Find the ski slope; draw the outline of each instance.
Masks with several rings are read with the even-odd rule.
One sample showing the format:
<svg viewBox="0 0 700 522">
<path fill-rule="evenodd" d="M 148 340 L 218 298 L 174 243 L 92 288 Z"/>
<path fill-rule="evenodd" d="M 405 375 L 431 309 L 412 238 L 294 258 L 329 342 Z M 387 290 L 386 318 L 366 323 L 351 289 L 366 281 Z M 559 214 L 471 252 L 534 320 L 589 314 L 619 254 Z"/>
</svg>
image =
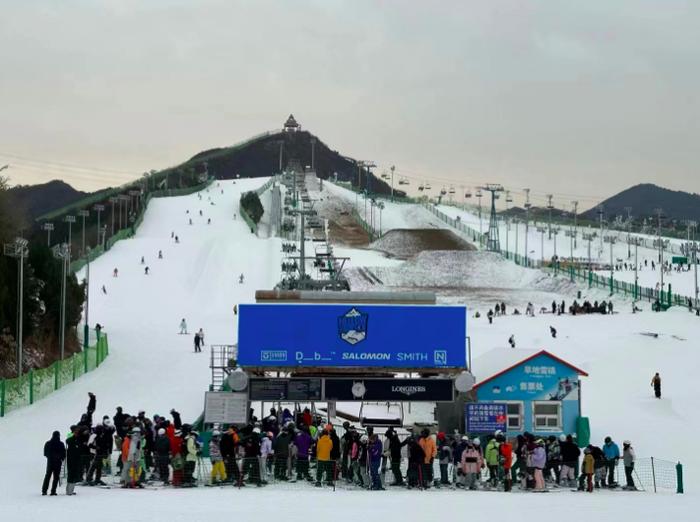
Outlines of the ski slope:
<svg viewBox="0 0 700 522">
<path fill-rule="evenodd" d="M 30 407 L 14 411 L 0 421 L 0 510 L 4 519 L 16 521 L 44 518 L 60 522 L 86 517 L 136 521 L 166 520 L 175 522 L 219 518 L 308 520 L 309 516 L 344 521 L 363 516 L 409 521 L 446 520 L 480 514 L 511 520 L 527 517 L 546 520 L 588 521 L 657 520 L 662 517 L 682 522 L 695 520 L 700 504 L 700 460 L 693 437 L 700 429 L 694 385 L 700 370 L 700 354 L 696 349 L 700 320 L 680 309 L 654 315 L 648 311 L 632 315 L 628 301 L 615 301 L 617 314 L 610 316 L 508 316 L 489 321 L 471 317 L 474 307 L 469 293 L 457 298 L 469 308 L 468 331 L 475 357 L 506 343 L 513 333 L 519 349 L 546 349 L 589 372 L 583 383 L 583 412 L 590 417 L 594 442 L 609 434 L 618 442 L 631 438 L 638 455 L 684 462 L 687 495 L 605 492 L 577 496 L 566 491 L 547 495 L 503 494 L 443 490 L 426 492 L 399 490 L 381 492 L 316 490 L 312 488 L 217 489 L 143 491 L 78 488 L 78 497 L 40 497 L 40 487 L 44 469 L 43 444 L 55 428 L 65 433 L 85 409 L 88 390 L 98 394 L 96 418 L 113 414 L 117 404 L 132 414 L 143 408 L 150 416 L 177 408 L 187 423 L 200 414 L 210 378 L 208 344 L 236 342 L 236 325 L 232 310 L 235 304 L 254 301 L 254 290 L 272 287 L 280 278 L 281 245 L 279 240 L 254 237 L 237 215 L 240 192 L 261 186 L 264 178 L 217 184 L 197 195 L 152 200 L 135 238 L 121 242 L 91 265 L 90 322 L 103 324 L 110 340 L 110 356 L 101 367 Z M 538 271 L 524 276 L 520 268 L 505 262 L 498 270 L 475 263 L 470 276 L 446 263 L 434 277 L 441 286 L 460 283 L 497 287 L 511 308 L 527 300 L 527 288 L 537 289 L 536 307 L 548 305 L 552 297 L 572 299 L 573 288 L 540 286 Z M 419 206 L 388 205 L 383 216 L 393 228 L 446 227 Z M 353 257 L 352 266 L 402 267 L 400 261 L 386 259 L 374 251 L 338 250 Z M 192 335 L 178 335 L 178 324 L 184 316 L 191 332 L 203 327 L 206 345 L 200 354 L 193 353 Z M 655 371 L 662 372 L 663 400 L 655 400 L 648 382 Z M 550 324 L 560 331 L 556 340 L 549 336 Z M 178 245 L 170 238 L 173 232 L 181 238 Z M 143 256 L 151 274 L 144 275 Z M 111 277 L 114 267 L 120 269 L 118 278 Z M 237 283 L 240 274 L 245 273 L 245 283 Z M 479 306 L 488 305 L 482 294 Z M 406 272 L 420 278 L 421 271 Z M 657 331 L 656 339 L 644 334 Z"/>
</svg>

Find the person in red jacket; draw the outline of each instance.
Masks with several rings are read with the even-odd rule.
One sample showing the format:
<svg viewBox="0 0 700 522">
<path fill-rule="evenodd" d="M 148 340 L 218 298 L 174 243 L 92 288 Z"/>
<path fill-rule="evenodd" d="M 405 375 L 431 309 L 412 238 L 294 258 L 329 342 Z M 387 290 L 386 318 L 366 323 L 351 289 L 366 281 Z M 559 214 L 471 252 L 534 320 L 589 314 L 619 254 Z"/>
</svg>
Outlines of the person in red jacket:
<svg viewBox="0 0 700 522">
<path fill-rule="evenodd" d="M 500 443 L 499 448 L 499 459 L 502 463 L 504 478 L 504 491 L 511 491 L 512 485 L 511 471 L 513 452 L 513 446 L 502 434 L 497 436 L 497 441 Z"/>
<path fill-rule="evenodd" d="M 183 440 L 181 431 L 178 429 L 173 432 L 171 440 L 171 465 L 173 469 L 172 480 L 172 484 L 174 487 L 178 487 L 182 485 L 184 473 L 184 458 L 182 455 L 182 450 Z"/>
</svg>

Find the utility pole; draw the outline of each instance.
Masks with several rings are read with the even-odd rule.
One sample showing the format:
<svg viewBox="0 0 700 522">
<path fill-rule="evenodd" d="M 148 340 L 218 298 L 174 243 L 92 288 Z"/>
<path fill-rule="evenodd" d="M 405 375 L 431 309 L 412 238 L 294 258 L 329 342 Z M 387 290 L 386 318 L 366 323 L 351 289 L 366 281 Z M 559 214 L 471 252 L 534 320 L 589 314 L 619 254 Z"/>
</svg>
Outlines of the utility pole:
<svg viewBox="0 0 700 522">
<path fill-rule="evenodd" d="M 24 260 L 28 255 L 28 240 L 18 237 L 12 243 L 4 244 L 4 255 L 11 257 L 16 258 L 18 262 L 18 280 L 17 303 L 18 310 L 17 321 L 17 373 L 18 377 L 22 377 L 23 357 L 23 277 Z"/>
<path fill-rule="evenodd" d="M 661 208 L 657 208 L 653 210 L 655 211 L 654 212 L 657 216 L 657 237 L 660 241 L 661 235 L 661 222 L 663 213 L 663 209 Z M 658 262 L 662 264 L 662 256 L 660 251 L 659 255 Z"/>
<path fill-rule="evenodd" d="M 44 224 L 43 222 L 42 229 L 46 231 L 47 231 L 47 246 L 50 247 L 51 245 L 50 241 L 51 237 L 51 233 L 54 229 L 54 224 L 49 222 L 45 222 Z"/>
<path fill-rule="evenodd" d="M 379 210 L 379 237 L 383 236 L 382 235 L 382 212 L 385 207 L 385 206 L 384 202 L 380 201 L 377 206 L 378 206 Z"/>
<path fill-rule="evenodd" d="M 529 187 L 524 189 L 526 196 L 526 201 L 524 205 L 526 211 L 525 228 L 525 267 L 529 266 L 528 249 L 529 222 L 529 212 L 531 207 L 530 198 L 530 191 Z"/>
<path fill-rule="evenodd" d="M 316 140 L 315 136 L 310 138 L 311 150 L 311 168 L 314 173 L 315 173 L 315 148 Z"/>
<path fill-rule="evenodd" d="M 111 237 L 114 236 L 115 232 L 115 205 L 119 200 L 118 196 L 114 196 L 109 198 L 109 202 L 111 203 Z"/>
<path fill-rule="evenodd" d="M 82 217 L 82 234 L 81 251 L 81 255 L 84 255 L 85 249 L 86 248 L 85 241 L 85 220 L 89 215 L 89 211 L 87 210 L 80 210 L 78 213 L 79 216 Z"/>
<path fill-rule="evenodd" d="M 551 229 L 551 233 L 553 236 L 554 256 L 555 260 L 558 260 L 557 255 L 557 236 L 560 231 L 560 227 L 554 227 Z"/>
<path fill-rule="evenodd" d="M 633 238 L 629 237 L 627 242 L 633 244 L 635 248 L 634 252 L 635 268 L 635 288 L 634 293 L 635 301 L 638 297 L 638 270 L 639 266 L 638 261 L 638 246 L 642 243 L 642 239 L 638 237 Z"/>
<path fill-rule="evenodd" d="M 70 246 L 65 243 L 57 245 L 55 245 L 52 249 L 54 257 L 62 261 L 63 267 L 62 271 L 61 290 L 60 317 L 60 359 L 63 360 L 65 355 L 65 324 L 66 320 L 65 315 L 66 289 L 67 268 L 69 263 L 70 255 Z"/>
<path fill-rule="evenodd" d="M 97 213 L 97 238 L 96 247 L 100 245 L 100 234 L 101 230 L 100 225 L 100 216 L 102 211 L 104 211 L 105 207 L 103 204 L 95 204 L 93 208 Z"/>
<path fill-rule="evenodd" d="M 76 217 L 73 215 L 65 215 L 64 221 L 68 223 L 68 237 L 67 241 L 68 247 L 69 265 L 70 263 L 70 258 L 72 246 L 72 224 L 76 222 Z"/>
<path fill-rule="evenodd" d="M 519 222 L 517 218 L 513 218 L 513 222 L 515 226 L 515 239 L 514 252 L 517 256 L 518 249 L 518 245 L 519 227 Z"/>
<path fill-rule="evenodd" d="M 551 194 L 546 195 L 548 201 L 547 206 L 549 216 L 548 231 L 548 240 L 552 240 L 552 212 L 553 206 L 552 201 L 553 195 Z"/>
<path fill-rule="evenodd" d="M 610 289 L 611 295 L 613 294 L 614 282 L 614 263 L 613 248 L 615 243 L 617 239 L 614 235 L 609 235 L 604 238 L 605 242 L 610 244 Z"/>
<path fill-rule="evenodd" d="M 574 251 L 574 241 L 576 234 L 577 233 L 571 230 L 565 231 L 565 235 L 570 238 L 570 263 L 573 267 Z"/>
<path fill-rule="evenodd" d="M 133 197 L 136 204 L 132 204 L 132 210 L 135 206 L 135 211 L 137 214 L 140 210 L 140 202 L 141 190 L 130 190 L 129 192 L 130 200 L 131 202 L 131 197 Z"/>
</svg>

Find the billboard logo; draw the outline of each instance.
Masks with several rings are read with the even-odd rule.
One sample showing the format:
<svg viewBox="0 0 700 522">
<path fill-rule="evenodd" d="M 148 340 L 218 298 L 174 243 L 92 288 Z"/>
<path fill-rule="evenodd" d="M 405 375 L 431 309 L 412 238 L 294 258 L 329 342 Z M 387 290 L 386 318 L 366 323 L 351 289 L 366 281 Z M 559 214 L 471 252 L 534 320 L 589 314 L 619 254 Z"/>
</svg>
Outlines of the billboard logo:
<svg viewBox="0 0 700 522">
<path fill-rule="evenodd" d="M 447 364 L 447 352 L 444 350 L 435 350 L 434 353 L 434 364 L 437 366 L 446 366 Z"/>
<path fill-rule="evenodd" d="M 261 350 L 260 355 L 261 361 L 268 362 L 287 362 L 287 352 L 283 350 Z"/>
<path fill-rule="evenodd" d="M 340 338 L 349 344 L 354 345 L 362 341 L 367 338 L 368 315 L 353 308 L 342 316 L 338 318 L 338 331 Z"/>
</svg>

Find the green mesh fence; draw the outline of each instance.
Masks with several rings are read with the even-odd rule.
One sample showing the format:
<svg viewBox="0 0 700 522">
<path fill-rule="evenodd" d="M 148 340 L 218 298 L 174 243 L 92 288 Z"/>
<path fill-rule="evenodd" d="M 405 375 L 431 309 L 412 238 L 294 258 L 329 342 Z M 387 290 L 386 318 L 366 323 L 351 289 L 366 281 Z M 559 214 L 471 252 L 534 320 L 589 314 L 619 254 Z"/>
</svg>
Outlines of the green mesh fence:
<svg viewBox="0 0 700 522">
<path fill-rule="evenodd" d="M 634 464 L 634 468 L 632 474 L 635 486 L 639 489 L 652 492 L 666 491 L 668 492 L 683 493 L 682 467 L 680 463 L 650 457 L 648 458 L 638 458 Z M 616 471 L 616 479 L 619 485 L 626 485 L 626 481 L 625 468 L 623 462 L 619 461 Z"/>
<path fill-rule="evenodd" d="M 94 345 L 63 360 L 55 362 L 47 368 L 32 370 L 17 378 L 0 380 L 0 417 L 13 410 L 30 405 L 83 375 L 97 368 L 105 359 L 109 352 L 107 335 L 103 332 Z"/>
</svg>

